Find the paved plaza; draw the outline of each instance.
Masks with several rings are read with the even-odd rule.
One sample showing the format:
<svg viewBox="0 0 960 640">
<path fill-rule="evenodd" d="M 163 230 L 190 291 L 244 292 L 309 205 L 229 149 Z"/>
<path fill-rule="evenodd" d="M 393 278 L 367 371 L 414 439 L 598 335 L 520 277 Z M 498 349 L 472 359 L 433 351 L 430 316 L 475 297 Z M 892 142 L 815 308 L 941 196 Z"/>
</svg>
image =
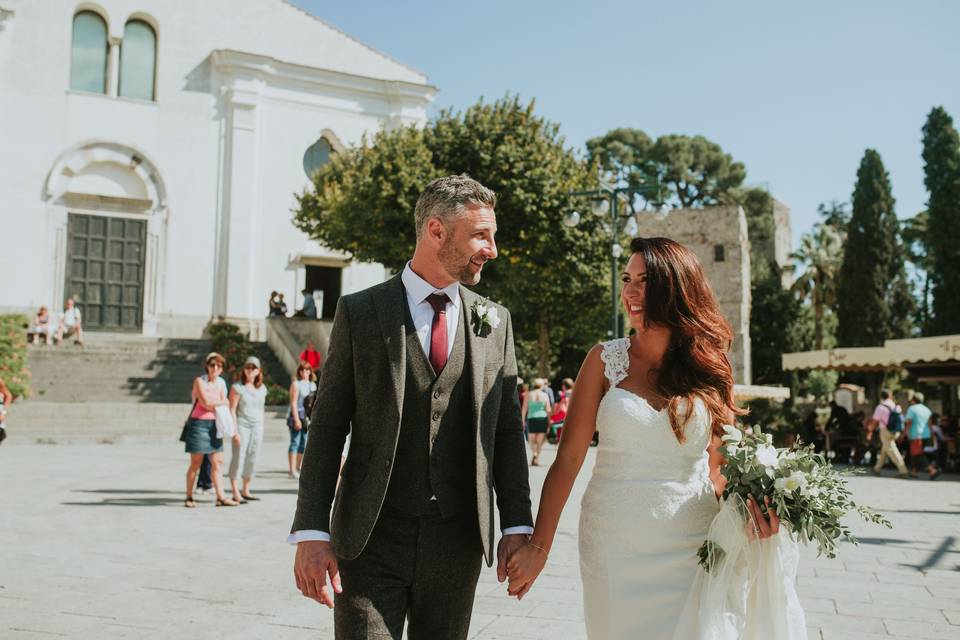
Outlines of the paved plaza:
<svg viewBox="0 0 960 640">
<path fill-rule="evenodd" d="M 267 442 L 254 489 L 264 500 L 235 508 L 215 508 L 209 494 L 194 511 L 181 507 L 186 458 L 173 433 L 170 444 L 48 445 L 5 443 L 0 449 L 0 638 L 277 638 L 332 638 L 332 613 L 297 593 L 291 571 L 294 550 L 283 543 L 295 509 L 296 483 L 286 477 L 284 442 Z M 959 639 L 960 630 L 960 482 L 954 475 L 934 482 L 865 477 L 850 479 L 858 499 L 883 511 L 895 525 L 892 530 L 855 523 L 861 546 L 843 545 L 838 559 L 828 560 L 809 553 L 801 569 L 800 587 L 812 638 L 830 640 Z M 563 519 L 549 564 L 531 593 L 522 602 L 507 598 L 492 569 L 484 571 L 478 591 L 471 635 L 478 640 L 523 639 L 573 640 L 584 637 L 576 548 L 578 505 L 594 457 L 593 450 Z M 531 468 L 531 484 L 537 494 L 547 468 Z"/>
</svg>

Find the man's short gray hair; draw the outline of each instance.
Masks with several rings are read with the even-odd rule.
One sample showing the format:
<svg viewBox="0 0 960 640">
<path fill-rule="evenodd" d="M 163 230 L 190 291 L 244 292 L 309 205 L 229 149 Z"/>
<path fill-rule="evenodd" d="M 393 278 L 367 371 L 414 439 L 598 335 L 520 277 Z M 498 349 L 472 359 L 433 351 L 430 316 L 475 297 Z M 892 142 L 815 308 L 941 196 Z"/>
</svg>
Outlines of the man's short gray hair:
<svg viewBox="0 0 960 640">
<path fill-rule="evenodd" d="M 484 207 L 495 208 L 497 200 L 495 193 L 467 175 L 462 174 L 437 178 L 429 183 L 418 198 L 414 214 L 415 218 L 416 238 L 420 239 L 427 220 L 435 217 L 441 219 L 445 226 L 464 213 L 470 207 Z"/>
</svg>

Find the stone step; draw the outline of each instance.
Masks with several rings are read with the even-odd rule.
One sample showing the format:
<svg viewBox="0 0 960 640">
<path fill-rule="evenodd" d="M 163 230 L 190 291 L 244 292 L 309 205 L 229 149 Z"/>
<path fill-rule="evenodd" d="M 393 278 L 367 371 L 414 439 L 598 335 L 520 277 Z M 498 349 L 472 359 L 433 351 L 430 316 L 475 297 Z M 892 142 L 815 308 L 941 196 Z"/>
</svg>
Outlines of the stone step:
<svg viewBox="0 0 960 640">
<path fill-rule="evenodd" d="M 58 403 L 18 401 L 8 411 L 7 428 L 8 442 L 52 444 L 140 442 L 168 441 L 175 443 L 192 406 L 188 403 L 138 403 L 94 402 Z M 265 440 L 282 440 L 289 437 L 285 422 L 286 406 L 266 408 Z"/>
<path fill-rule="evenodd" d="M 90 335 L 83 348 L 68 344 L 56 346 L 32 345 L 28 347 L 27 367 L 31 374 L 31 396 L 34 400 L 52 403 L 110 402 L 127 403 L 180 403 L 188 399 L 194 378 L 203 374 L 203 359 L 212 349 L 209 340 L 174 339 L 99 333 Z M 261 360 L 268 379 L 283 386 L 289 385 L 289 378 L 278 360 L 265 343 L 253 343 L 252 350 Z"/>
</svg>

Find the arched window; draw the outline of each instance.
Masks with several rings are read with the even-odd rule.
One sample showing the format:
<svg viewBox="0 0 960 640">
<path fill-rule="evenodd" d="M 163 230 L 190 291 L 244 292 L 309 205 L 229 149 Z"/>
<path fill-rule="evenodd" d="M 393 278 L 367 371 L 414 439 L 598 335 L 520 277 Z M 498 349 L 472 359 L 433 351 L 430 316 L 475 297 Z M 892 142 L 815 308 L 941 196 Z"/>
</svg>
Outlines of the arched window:
<svg viewBox="0 0 960 640">
<path fill-rule="evenodd" d="M 71 89 L 99 93 L 106 93 L 106 79 L 108 55 L 107 29 L 105 21 L 97 14 L 91 11 L 83 11 L 74 15 L 72 39 L 71 64 Z"/>
<path fill-rule="evenodd" d="M 149 100 L 155 100 L 156 36 L 152 27 L 142 20 L 130 20 L 125 26 L 120 55 L 119 96 Z"/>
<path fill-rule="evenodd" d="M 329 142 L 322 136 L 312 145 L 306 151 L 303 158 L 303 167 L 309 179 L 312 179 L 314 172 L 324 165 L 329 162 L 333 151 Z"/>
</svg>

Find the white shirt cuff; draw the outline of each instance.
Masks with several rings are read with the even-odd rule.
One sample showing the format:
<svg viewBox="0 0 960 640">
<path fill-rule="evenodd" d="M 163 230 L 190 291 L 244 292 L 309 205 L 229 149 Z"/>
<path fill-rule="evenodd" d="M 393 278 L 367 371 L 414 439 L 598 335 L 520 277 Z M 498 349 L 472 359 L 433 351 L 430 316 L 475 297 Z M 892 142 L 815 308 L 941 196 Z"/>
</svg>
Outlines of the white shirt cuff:
<svg viewBox="0 0 960 640">
<path fill-rule="evenodd" d="M 528 535 L 532 535 L 534 531 L 534 528 L 530 526 L 516 526 L 514 527 L 509 527 L 502 530 L 502 535 L 514 535 L 519 534 Z"/>
<path fill-rule="evenodd" d="M 300 542 L 309 541 L 330 541 L 330 535 L 329 533 L 317 530 L 299 530 L 288 535 L 287 542 L 288 544 L 295 545 Z"/>
</svg>

